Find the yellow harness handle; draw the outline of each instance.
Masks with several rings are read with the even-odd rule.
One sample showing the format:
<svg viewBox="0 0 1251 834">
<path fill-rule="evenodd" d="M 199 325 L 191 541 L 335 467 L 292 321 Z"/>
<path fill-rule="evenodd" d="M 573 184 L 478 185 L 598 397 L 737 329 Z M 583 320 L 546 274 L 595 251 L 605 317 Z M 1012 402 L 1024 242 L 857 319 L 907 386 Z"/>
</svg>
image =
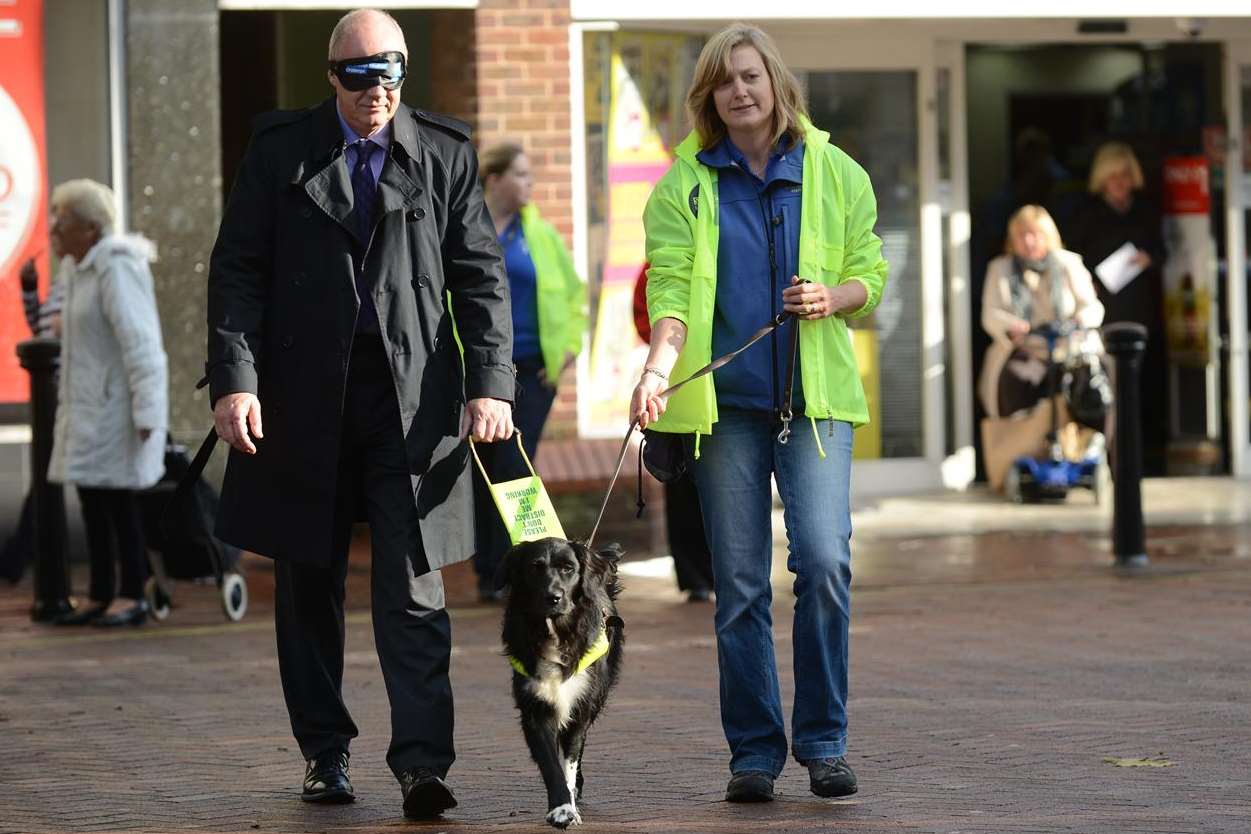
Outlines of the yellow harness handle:
<svg viewBox="0 0 1251 834">
<path fill-rule="evenodd" d="M 519 429 L 515 429 L 514 434 L 520 453 L 528 468 L 531 476 L 538 477 L 529 458 L 525 451 L 522 441 L 522 434 Z M 471 451 L 478 468 L 487 484 L 494 485 L 484 467 L 476 450 L 476 444 L 471 437 L 469 441 Z"/>
</svg>

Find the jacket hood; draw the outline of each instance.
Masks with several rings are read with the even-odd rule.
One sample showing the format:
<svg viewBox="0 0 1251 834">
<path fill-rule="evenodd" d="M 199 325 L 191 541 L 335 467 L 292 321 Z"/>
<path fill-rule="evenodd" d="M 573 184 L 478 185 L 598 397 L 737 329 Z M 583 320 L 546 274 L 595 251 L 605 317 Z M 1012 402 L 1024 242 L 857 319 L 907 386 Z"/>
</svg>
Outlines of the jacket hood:
<svg viewBox="0 0 1251 834">
<path fill-rule="evenodd" d="M 805 145 L 812 150 L 823 154 L 825 146 L 829 144 L 830 136 L 828 132 L 816 128 L 806 116 L 800 114 L 799 123 Z M 702 144 L 698 133 L 693 129 L 675 150 L 675 156 L 692 166 L 703 165 L 697 160 L 697 155 L 702 149 Z"/>
<path fill-rule="evenodd" d="M 91 268 L 99 259 L 118 256 L 132 258 L 145 263 L 155 261 L 157 257 L 156 245 L 152 241 L 137 233 L 113 234 L 105 236 L 92 247 L 78 265 L 79 270 Z"/>
</svg>

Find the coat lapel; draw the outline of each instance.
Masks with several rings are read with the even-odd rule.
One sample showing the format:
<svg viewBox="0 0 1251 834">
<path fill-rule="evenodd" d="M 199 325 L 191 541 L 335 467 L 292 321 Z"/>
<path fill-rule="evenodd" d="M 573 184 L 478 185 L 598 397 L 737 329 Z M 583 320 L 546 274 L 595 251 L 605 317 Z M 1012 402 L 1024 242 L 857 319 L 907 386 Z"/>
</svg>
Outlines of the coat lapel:
<svg viewBox="0 0 1251 834">
<path fill-rule="evenodd" d="M 416 205 L 422 189 L 410 173 L 418 171 L 419 157 L 415 118 L 410 108 L 402 105 L 392 121 L 392 140 L 391 147 L 379 178 L 378 213 L 379 219 L 387 212 L 407 209 Z"/>
<path fill-rule="evenodd" d="M 351 219 L 353 204 L 353 192 L 344 149 L 345 145 L 333 97 L 323 104 L 318 113 L 318 134 L 313 150 L 311 168 L 315 171 L 303 184 L 303 188 L 313 202 L 338 223 L 350 234 L 356 236 L 355 225 Z M 304 174 L 302 168 L 297 174 L 297 179 Z"/>
</svg>

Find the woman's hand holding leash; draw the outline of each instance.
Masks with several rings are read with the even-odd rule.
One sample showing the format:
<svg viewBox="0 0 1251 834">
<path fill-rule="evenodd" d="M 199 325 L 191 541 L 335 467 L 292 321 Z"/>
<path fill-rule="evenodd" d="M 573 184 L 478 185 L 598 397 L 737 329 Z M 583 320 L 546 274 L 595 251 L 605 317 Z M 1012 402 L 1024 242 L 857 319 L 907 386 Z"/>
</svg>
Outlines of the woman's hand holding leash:
<svg viewBox="0 0 1251 834">
<path fill-rule="evenodd" d="M 640 429 L 644 429 L 651 423 L 656 421 L 665 410 L 667 401 L 661 394 L 668 385 L 667 375 L 650 366 L 645 369 L 632 397 L 630 412 L 632 419 L 637 419 Z"/>
<path fill-rule="evenodd" d="M 649 354 L 639 381 L 633 393 L 630 406 L 629 419 L 643 429 L 660 418 L 666 407 L 666 399 L 663 393 L 670 385 L 669 375 L 686 340 L 687 330 L 685 323 L 676 318 L 664 317 L 654 323 Z"/>
</svg>

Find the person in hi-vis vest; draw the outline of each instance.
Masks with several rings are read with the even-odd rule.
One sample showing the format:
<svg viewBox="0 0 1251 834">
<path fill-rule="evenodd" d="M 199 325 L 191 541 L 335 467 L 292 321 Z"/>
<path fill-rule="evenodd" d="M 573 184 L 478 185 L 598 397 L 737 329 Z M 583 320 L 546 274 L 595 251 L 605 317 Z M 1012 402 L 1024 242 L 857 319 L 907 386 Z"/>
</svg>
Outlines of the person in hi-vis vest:
<svg viewBox="0 0 1251 834">
<path fill-rule="evenodd" d="M 519 144 L 505 143 L 488 148 L 481 154 L 479 167 L 486 202 L 504 254 L 511 297 L 514 335 L 513 358 L 516 367 L 518 395 L 513 423 L 521 433 L 525 454 L 533 461 L 541 433 L 553 404 L 561 371 L 574 361 L 581 348 L 587 324 L 587 285 L 575 272 L 570 255 L 557 229 L 542 219 L 530 199 L 533 181 L 529 160 Z M 496 568 L 511 542 L 480 473 L 474 472 L 477 513 L 475 568 L 478 576 L 479 596 L 484 600 L 498 599 L 502 592 L 493 585 Z M 515 442 L 478 446 L 482 463 L 493 482 L 525 476 L 529 472 Z"/>
</svg>

